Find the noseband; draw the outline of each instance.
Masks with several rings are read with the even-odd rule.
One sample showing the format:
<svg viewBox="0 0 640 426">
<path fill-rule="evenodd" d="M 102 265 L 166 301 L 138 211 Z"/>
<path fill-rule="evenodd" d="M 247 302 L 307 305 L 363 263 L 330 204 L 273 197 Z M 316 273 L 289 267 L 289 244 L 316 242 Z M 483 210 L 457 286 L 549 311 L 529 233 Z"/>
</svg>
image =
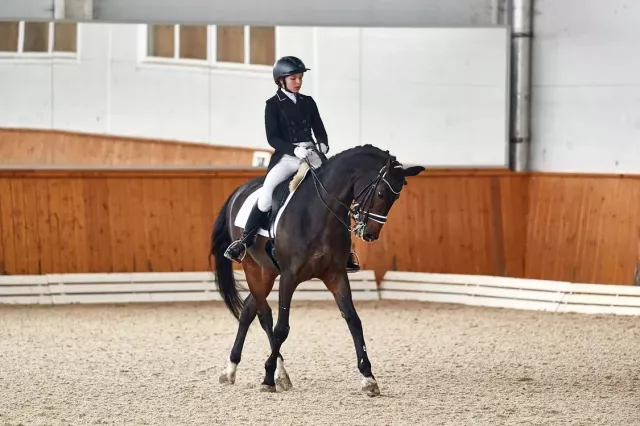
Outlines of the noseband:
<svg viewBox="0 0 640 426">
<path fill-rule="evenodd" d="M 388 216 L 370 212 L 372 200 L 381 181 L 387 185 L 397 198 L 402 188 L 396 191 L 386 178 L 389 166 L 385 165 L 378 173 L 354 198 L 355 203 L 350 207 L 346 205 L 336 198 L 323 186 L 309 160 L 305 158 L 313 178 L 317 193 L 320 199 L 327 208 L 342 224 L 349 232 L 353 232 L 357 237 L 363 240 L 367 221 L 371 220 L 385 225 Z M 319 191 L 318 185 L 333 199 L 349 211 L 349 216 L 354 218 L 355 224 L 353 227 L 343 221 L 325 202 Z"/>
</svg>

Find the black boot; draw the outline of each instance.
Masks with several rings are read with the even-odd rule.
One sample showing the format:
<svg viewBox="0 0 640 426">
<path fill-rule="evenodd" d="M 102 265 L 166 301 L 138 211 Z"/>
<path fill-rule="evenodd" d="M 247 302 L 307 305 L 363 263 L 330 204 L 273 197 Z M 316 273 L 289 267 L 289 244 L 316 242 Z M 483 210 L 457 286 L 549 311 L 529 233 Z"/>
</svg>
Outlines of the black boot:
<svg viewBox="0 0 640 426">
<path fill-rule="evenodd" d="M 223 255 L 236 263 L 241 263 L 244 258 L 246 251 L 255 241 L 255 237 L 260 227 L 267 227 L 268 212 L 261 211 L 255 203 L 251 212 L 250 213 L 241 238 L 231 243 Z"/>
<path fill-rule="evenodd" d="M 355 272 L 360 271 L 360 267 L 357 261 L 357 256 L 353 250 L 351 250 L 347 261 L 347 272 Z"/>
</svg>

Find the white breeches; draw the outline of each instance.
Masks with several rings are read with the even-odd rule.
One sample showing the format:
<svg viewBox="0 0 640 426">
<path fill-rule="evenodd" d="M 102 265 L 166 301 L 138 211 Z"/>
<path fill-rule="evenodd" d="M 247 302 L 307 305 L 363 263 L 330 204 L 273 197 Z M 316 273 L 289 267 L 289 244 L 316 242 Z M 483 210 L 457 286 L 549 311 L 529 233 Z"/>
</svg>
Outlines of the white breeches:
<svg viewBox="0 0 640 426">
<path fill-rule="evenodd" d="M 267 174 L 257 202 L 258 207 L 261 211 L 266 212 L 271 208 L 273 193 L 277 185 L 296 173 L 302 161 L 297 157 L 285 154 L 279 161 Z M 311 151 L 307 157 L 314 168 L 319 167 L 323 163 L 315 151 Z M 306 146 L 310 146 L 312 143 L 304 143 L 298 145 Z"/>
</svg>

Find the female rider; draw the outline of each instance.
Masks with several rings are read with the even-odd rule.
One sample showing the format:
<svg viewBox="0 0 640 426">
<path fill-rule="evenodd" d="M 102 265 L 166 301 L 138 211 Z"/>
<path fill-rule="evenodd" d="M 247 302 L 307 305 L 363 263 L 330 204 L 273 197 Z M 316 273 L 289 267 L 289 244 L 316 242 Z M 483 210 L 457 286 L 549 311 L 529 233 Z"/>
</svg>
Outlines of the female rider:
<svg viewBox="0 0 640 426">
<path fill-rule="evenodd" d="M 260 195 L 249 216 L 241 239 L 234 241 L 225 252 L 226 257 L 238 263 L 242 261 L 248 247 L 252 245 L 259 227 L 268 227 L 267 214 L 271 207 L 273 192 L 276 186 L 296 172 L 302 160 L 308 157 L 313 167 L 321 165 L 321 160 L 311 148 L 313 145 L 312 130 L 318 141 L 322 152 L 326 154 L 329 150 L 327 134 L 320 116 L 317 105 L 311 96 L 299 94 L 304 72 L 309 71 L 301 60 L 292 56 L 286 56 L 279 59 L 273 66 L 273 77 L 278 89 L 275 95 L 266 101 L 265 114 L 265 126 L 268 143 L 275 151 L 272 156 Z M 347 272 L 354 272 L 360 269 L 354 258 L 354 254 L 351 250 L 347 263 Z"/>
</svg>

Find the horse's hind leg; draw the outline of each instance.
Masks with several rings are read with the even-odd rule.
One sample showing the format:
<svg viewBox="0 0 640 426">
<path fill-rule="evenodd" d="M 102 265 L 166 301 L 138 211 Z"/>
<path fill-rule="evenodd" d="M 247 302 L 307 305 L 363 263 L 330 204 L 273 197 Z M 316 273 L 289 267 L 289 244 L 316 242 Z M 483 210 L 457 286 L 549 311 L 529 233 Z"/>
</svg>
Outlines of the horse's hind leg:
<svg viewBox="0 0 640 426">
<path fill-rule="evenodd" d="M 363 331 L 362 324 L 353 303 L 351 289 L 346 271 L 338 273 L 334 276 L 328 279 L 322 279 L 326 286 L 332 293 L 352 336 L 356 351 L 358 368 L 362 376 L 362 391 L 366 392 L 370 396 L 378 396 L 380 392 L 377 382 L 371 370 L 371 364 L 368 358 Z"/>
<path fill-rule="evenodd" d="M 252 294 L 245 299 L 243 310 L 240 315 L 238 329 L 234 344 L 230 353 L 226 368 L 219 379 L 220 383 L 234 383 L 237 367 L 240 362 L 243 347 L 249 327 L 257 315 L 260 323 L 267 335 L 271 349 L 273 345 L 273 319 L 271 309 L 266 299 L 272 289 L 277 274 L 264 270 L 248 256 L 243 263 L 246 279 Z M 284 366 L 283 357 L 279 356 L 277 373 L 278 383 L 283 390 L 290 390 L 292 385 Z"/>
<path fill-rule="evenodd" d="M 244 301 L 244 306 L 240 316 L 236 337 L 228 359 L 226 368 L 219 378 L 219 383 L 229 383 L 234 384 L 236 375 L 237 366 L 240 362 L 243 347 L 247 332 L 257 313 L 257 305 L 253 296 L 250 294 Z"/>
</svg>

